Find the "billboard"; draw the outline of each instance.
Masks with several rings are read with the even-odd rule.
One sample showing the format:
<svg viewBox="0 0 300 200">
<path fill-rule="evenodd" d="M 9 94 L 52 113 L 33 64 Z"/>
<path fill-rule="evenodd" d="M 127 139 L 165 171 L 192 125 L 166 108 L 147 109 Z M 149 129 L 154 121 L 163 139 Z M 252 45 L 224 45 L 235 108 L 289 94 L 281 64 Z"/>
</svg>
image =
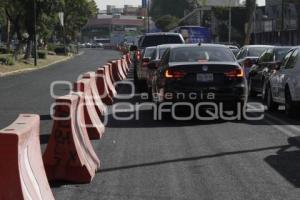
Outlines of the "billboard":
<svg viewBox="0 0 300 200">
<path fill-rule="evenodd" d="M 204 6 L 219 7 L 237 7 L 241 6 L 240 1 L 241 0 L 200 0 L 202 1 L 198 1 L 198 3 L 200 6 Z M 187 2 L 192 3 L 194 3 L 194 0 L 187 0 Z"/>
</svg>

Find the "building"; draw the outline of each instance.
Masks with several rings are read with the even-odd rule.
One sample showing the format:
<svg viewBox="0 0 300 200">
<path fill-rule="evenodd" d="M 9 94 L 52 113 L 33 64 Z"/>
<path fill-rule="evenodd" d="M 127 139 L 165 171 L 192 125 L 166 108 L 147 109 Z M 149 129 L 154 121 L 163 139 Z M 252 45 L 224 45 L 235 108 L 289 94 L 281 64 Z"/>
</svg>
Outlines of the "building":
<svg viewBox="0 0 300 200">
<path fill-rule="evenodd" d="M 116 44 L 122 43 L 125 39 L 128 41 L 133 42 L 134 38 L 144 32 L 145 26 L 144 20 L 136 16 L 126 16 L 118 14 L 114 15 L 99 15 L 95 18 L 90 19 L 87 24 L 83 27 L 82 32 L 82 40 L 86 42 L 87 41 L 92 41 L 96 39 L 102 38 L 109 39 L 111 43 Z"/>
<path fill-rule="evenodd" d="M 266 0 L 266 6 L 262 7 L 258 7 L 255 14 L 254 25 L 252 32 L 252 43 L 267 44 L 295 45 L 300 45 L 300 16 L 297 11 L 299 11 L 300 7 L 300 1 L 284 0 Z"/>
</svg>

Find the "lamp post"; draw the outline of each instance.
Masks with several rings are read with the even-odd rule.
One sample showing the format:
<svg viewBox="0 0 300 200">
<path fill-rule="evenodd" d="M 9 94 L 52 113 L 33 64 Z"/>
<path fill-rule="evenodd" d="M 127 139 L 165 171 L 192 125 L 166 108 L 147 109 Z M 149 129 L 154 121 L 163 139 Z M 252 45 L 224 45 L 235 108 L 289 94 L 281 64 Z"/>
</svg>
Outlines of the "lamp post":
<svg viewBox="0 0 300 200">
<path fill-rule="evenodd" d="M 36 23 L 37 19 L 36 21 L 37 16 L 35 15 L 37 15 L 36 10 L 36 0 L 34 0 L 33 3 L 34 10 L 33 8 L 33 10 L 34 14 L 33 12 L 34 16 L 34 32 L 33 30 L 34 34 L 34 39 L 33 37 L 34 41 L 34 66 L 37 66 L 37 34 L 36 27 Z"/>
<path fill-rule="evenodd" d="M 147 32 L 150 33 L 150 0 L 147 0 Z"/>
<path fill-rule="evenodd" d="M 63 34 L 63 38 L 64 48 L 64 52 L 66 55 L 66 43 L 65 34 L 64 19 L 64 12 L 59 12 L 58 14 L 61 26 L 62 26 Z"/>
</svg>

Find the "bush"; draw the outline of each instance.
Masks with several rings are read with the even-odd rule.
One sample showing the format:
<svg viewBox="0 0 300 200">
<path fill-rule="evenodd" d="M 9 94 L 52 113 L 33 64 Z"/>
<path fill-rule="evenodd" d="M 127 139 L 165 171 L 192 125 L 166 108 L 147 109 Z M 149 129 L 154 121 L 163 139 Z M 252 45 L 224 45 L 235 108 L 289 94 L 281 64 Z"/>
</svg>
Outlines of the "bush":
<svg viewBox="0 0 300 200">
<path fill-rule="evenodd" d="M 58 55 L 68 55 L 69 52 L 70 54 L 70 50 L 67 46 L 66 48 L 63 46 L 57 46 L 54 50 L 54 52 Z"/>
<path fill-rule="evenodd" d="M 52 43 L 48 43 L 47 46 L 47 50 L 50 51 L 54 51 L 56 47 L 56 45 Z"/>
<path fill-rule="evenodd" d="M 7 65 L 11 65 L 10 66 L 15 64 L 15 60 L 14 60 L 13 56 L 8 56 L 7 59 Z"/>
<path fill-rule="evenodd" d="M 9 65 L 14 65 L 15 63 L 15 61 L 13 55 L 1 55 L 0 58 L 0 64 Z"/>
<path fill-rule="evenodd" d="M 38 51 L 38 58 L 41 59 L 46 59 L 47 57 L 47 53 L 48 55 L 47 51 L 43 50 L 45 51 Z"/>
<path fill-rule="evenodd" d="M 8 50 L 7 47 L 1 46 L 0 49 L 0 54 L 6 54 L 13 53 L 13 50 Z"/>
</svg>

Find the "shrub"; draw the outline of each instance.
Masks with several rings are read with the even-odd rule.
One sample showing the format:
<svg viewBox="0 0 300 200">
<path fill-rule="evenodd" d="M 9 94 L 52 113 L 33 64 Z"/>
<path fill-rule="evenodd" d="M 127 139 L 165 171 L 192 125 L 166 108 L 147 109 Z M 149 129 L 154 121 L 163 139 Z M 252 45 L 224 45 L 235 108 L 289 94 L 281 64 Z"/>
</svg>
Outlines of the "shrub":
<svg viewBox="0 0 300 200">
<path fill-rule="evenodd" d="M 66 48 L 63 46 L 57 46 L 54 50 L 54 52 L 58 55 L 69 55 L 67 54 L 71 51 L 70 50 L 67 46 Z"/>
<path fill-rule="evenodd" d="M 11 65 L 10 66 L 15 64 L 15 61 L 12 55 L 8 56 L 7 57 L 7 65 Z"/>
<path fill-rule="evenodd" d="M 45 51 L 38 51 L 38 58 L 41 59 L 46 59 L 47 57 L 47 53 L 48 55 L 47 51 L 43 50 Z"/>
</svg>

